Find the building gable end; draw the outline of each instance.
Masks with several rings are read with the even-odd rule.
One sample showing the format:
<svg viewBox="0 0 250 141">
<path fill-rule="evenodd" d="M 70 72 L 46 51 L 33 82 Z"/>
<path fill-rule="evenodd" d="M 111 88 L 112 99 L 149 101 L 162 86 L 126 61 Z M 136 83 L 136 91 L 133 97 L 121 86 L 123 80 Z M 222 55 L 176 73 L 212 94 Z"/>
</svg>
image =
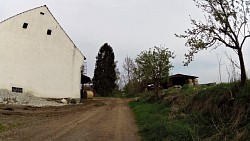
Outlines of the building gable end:
<svg viewBox="0 0 250 141">
<path fill-rule="evenodd" d="M 64 33 L 67 37 L 69 41 L 73 44 L 74 48 L 78 50 L 83 57 L 85 58 L 85 57 L 79 49 L 68 35 L 56 19 L 50 11 L 46 5 L 42 6 L 41 6 L 28 10 L 15 15 L 0 22 L 0 24 L 1 24 L 13 18 L 28 12 L 39 9 L 45 7 L 50 15 L 51 15 L 56 23 Z M 42 15 L 46 14 L 42 11 L 39 13 Z M 50 30 L 49 28 L 48 30 Z"/>
</svg>

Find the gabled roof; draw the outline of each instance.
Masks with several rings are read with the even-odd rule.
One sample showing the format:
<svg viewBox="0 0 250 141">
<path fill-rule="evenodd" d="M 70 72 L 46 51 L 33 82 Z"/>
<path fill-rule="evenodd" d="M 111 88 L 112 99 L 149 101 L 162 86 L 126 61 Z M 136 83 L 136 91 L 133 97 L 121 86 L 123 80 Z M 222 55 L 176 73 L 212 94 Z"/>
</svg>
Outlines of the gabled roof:
<svg viewBox="0 0 250 141">
<path fill-rule="evenodd" d="M 59 23 L 50 11 L 46 5 L 42 5 L 44 6 L 41 6 L 28 10 L 15 15 L 10 17 L 11 18 L 8 18 L 0 22 L 0 24 L 10 19 L 22 14 L 36 9 L 43 7 L 45 7 L 52 16 L 62 30 L 71 42 L 78 51 L 83 55 L 85 61 L 86 58 L 85 57 L 79 49 L 80 48 L 77 48 L 75 44 L 68 35 L 65 31 L 61 26 Z"/>
<path fill-rule="evenodd" d="M 172 78 L 182 78 L 180 77 L 185 78 L 194 78 L 194 79 L 199 77 L 195 76 L 188 75 L 180 74 L 176 74 L 169 77 Z"/>
</svg>

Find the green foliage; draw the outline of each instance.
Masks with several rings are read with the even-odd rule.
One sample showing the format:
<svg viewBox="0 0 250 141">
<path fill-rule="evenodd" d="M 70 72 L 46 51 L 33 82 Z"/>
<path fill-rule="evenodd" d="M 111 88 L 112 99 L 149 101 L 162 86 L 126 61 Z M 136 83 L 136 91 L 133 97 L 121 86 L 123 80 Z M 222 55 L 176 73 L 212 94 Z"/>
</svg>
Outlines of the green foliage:
<svg viewBox="0 0 250 141">
<path fill-rule="evenodd" d="M 137 102 L 134 101 L 129 103 L 130 107 L 132 108 L 135 115 L 136 120 L 139 127 L 139 131 L 141 135 L 143 140 L 148 141 L 153 141 L 158 140 L 156 141 L 167 140 L 193 140 L 193 135 L 192 137 L 193 132 L 191 127 L 189 125 L 182 121 L 178 121 L 170 119 L 168 115 L 169 115 L 171 109 L 163 104 L 159 103 L 150 103 L 141 101 Z"/>
<path fill-rule="evenodd" d="M 239 59 L 241 72 L 241 86 L 245 85 L 245 82 L 247 79 L 245 67 L 242 50 L 244 44 L 246 39 L 250 37 L 250 31 L 248 27 L 250 14 L 249 6 L 250 4 L 245 0 L 202 0 L 204 1 L 197 0 L 193 0 L 198 8 L 205 12 L 205 22 L 201 22 L 200 20 L 191 19 L 191 21 L 193 28 L 187 30 L 184 35 L 175 35 L 178 37 L 187 39 L 185 46 L 190 48 L 188 52 L 185 56 L 186 62 L 183 63 L 186 67 L 190 62 L 194 60 L 194 55 L 200 51 L 211 47 L 215 49 L 215 48 L 220 47 L 225 47 L 230 48 L 235 51 L 236 51 Z"/>
<path fill-rule="evenodd" d="M 137 71 L 140 72 L 140 77 L 145 80 L 150 80 L 154 83 L 155 91 L 155 96 L 158 97 L 159 87 L 161 82 L 166 80 L 167 79 L 168 79 L 169 74 L 169 70 L 173 67 L 170 61 L 171 58 L 174 59 L 174 54 L 166 48 L 158 47 L 154 47 L 154 49 L 153 50 L 149 49 L 149 51 L 143 51 L 139 54 L 135 60 L 138 65 Z"/>
<path fill-rule="evenodd" d="M 137 96 L 139 95 L 137 94 L 141 92 L 141 87 L 139 82 L 137 81 L 131 81 L 131 82 L 125 85 L 124 87 L 124 91 L 128 97 L 132 97 Z"/>
<path fill-rule="evenodd" d="M 126 98 L 125 92 L 124 94 L 121 90 L 117 89 L 119 88 L 114 88 L 116 89 L 113 89 L 112 94 L 113 97 L 120 98 Z"/>
<path fill-rule="evenodd" d="M 194 27 L 185 31 L 185 35 L 175 35 L 178 37 L 187 39 L 186 46 L 190 47 L 189 53 L 185 55 L 187 60 L 186 65 L 192 61 L 194 54 L 203 49 L 210 47 L 218 47 L 221 43 L 228 47 L 234 49 L 240 49 L 245 41 L 246 40 L 239 40 L 239 38 L 248 38 L 249 30 L 243 30 L 248 23 L 248 17 L 250 16 L 249 9 L 249 5 L 243 0 L 223 0 L 225 1 L 217 0 L 212 0 L 214 1 L 208 0 L 202 1 L 194 0 L 194 1 L 198 8 L 202 9 L 207 15 L 207 21 L 203 23 L 192 19 L 190 20 Z M 237 34 L 242 31 L 244 34 Z"/>
<path fill-rule="evenodd" d="M 250 116 L 250 97 L 249 99 L 250 82 L 248 81 L 244 87 L 239 87 L 239 83 L 224 83 L 213 86 L 207 87 L 199 91 L 193 98 L 186 108 L 188 114 L 189 111 L 190 122 L 191 121 L 196 125 L 197 129 L 197 134 L 201 139 L 212 140 L 250 140 L 249 136 L 250 132 L 249 132 L 248 128 L 250 121 L 249 114 Z"/>
<path fill-rule="evenodd" d="M 0 123 L 0 132 L 3 131 L 7 130 L 7 127 Z"/>
<path fill-rule="evenodd" d="M 169 74 L 169 70 L 173 67 L 170 61 L 171 57 L 173 60 L 174 56 L 173 53 L 166 48 L 154 47 L 154 49 L 153 50 L 149 49 L 149 51 L 142 51 L 138 56 L 136 59 L 136 63 L 138 63 L 138 66 L 142 74 L 142 78 L 143 77 L 150 79 L 163 78 L 168 78 Z"/>
<path fill-rule="evenodd" d="M 224 140 L 250 140 L 250 79 L 244 87 L 240 87 L 238 83 L 225 83 L 209 86 L 191 86 L 187 85 L 179 89 L 171 88 L 165 90 L 165 95 L 157 102 L 150 102 L 146 99 L 152 95 L 152 93 L 148 92 L 144 94 L 145 97 L 136 102 L 130 102 L 130 105 L 134 112 L 139 129 L 143 140 L 213 140 L 217 141 Z"/>
<path fill-rule="evenodd" d="M 141 101 L 150 102 L 155 101 L 154 96 L 155 95 L 153 91 L 146 91 L 142 93 L 139 93 L 138 97 L 139 96 L 141 100 Z"/>
<path fill-rule="evenodd" d="M 100 48 L 100 49 L 96 58 L 96 65 L 95 67 L 93 81 L 94 89 L 98 95 L 103 96 L 111 96 L 112 94 L 113 89 L 116 88 L 117 73 L 118 73 L 116 69 L 116 64 L 114 60 L 115 58 L 113 50 L 111 46 L 106 43 Z"/>
<path fill-rule="evenodd" d="M 4 131 L 5 131 L 15 128 L 22 125 L 20 124 L 22 123 L 17 122 L 15 123 L 7 124 L 7 125 L 0 123 L 0 133 Z"/>
</svg>

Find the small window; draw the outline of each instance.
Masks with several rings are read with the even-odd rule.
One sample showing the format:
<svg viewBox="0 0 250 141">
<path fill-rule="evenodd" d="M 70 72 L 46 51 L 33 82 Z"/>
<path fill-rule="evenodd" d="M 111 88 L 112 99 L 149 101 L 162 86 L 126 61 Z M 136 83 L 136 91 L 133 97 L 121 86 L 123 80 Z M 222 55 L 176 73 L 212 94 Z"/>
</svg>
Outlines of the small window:
<svg viewBox="0 0 250 141">
<path fill-rule="evenodd" d="M 16 87 L 12 87 L 12 92 L 23 93 L 23 88 Z"/>
<path fill-rule="evenodd" d="M 28 23 L 24 23 L 23 25 L 23 29 L 24 27 L 25 29 L 28 27 Z"/>
<path fill-rule="evenodd" d="M 47 35 L 51 35 L 52 30 L 48 29 L 47 31 Z"/>
<path fill-rule="evenodd" d="M 44 13 L 42 12 L 39 13 L 42 15 L 44 15 Z"/>
</svg>

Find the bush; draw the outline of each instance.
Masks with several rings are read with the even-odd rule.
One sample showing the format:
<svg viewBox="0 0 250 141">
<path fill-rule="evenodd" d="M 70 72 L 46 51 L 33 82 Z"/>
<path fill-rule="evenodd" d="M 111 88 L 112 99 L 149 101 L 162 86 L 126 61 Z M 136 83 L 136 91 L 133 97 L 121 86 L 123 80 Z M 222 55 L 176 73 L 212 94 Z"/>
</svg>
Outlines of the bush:
<svg viewBox="0 0 250 141">
<path fill-rule="evenodd" d="M 125 85 L 124 87 L 124 91 L 127 97 L 134 97 L 138 96 L 138 93 L 140 93 L 141 89 L 140 83 L 136 81 L 132 82 L 131 82 Z"/>
<path fill-rule="evenodd" d="M 147 92 L 141 93 L 139 95 L 142 101 L 152 101 L 152 98 L 153 100 L 155 95 L 153 91 L 145 91 Z"/>
<path fill-rule="evenodd" d="M 122 92 L 122 91 L 117 88 L 115 88 L 112 92 L 112 96 L 113 96 L 117 98 L 123 98 L 127 96 Z"/>
</svg>

